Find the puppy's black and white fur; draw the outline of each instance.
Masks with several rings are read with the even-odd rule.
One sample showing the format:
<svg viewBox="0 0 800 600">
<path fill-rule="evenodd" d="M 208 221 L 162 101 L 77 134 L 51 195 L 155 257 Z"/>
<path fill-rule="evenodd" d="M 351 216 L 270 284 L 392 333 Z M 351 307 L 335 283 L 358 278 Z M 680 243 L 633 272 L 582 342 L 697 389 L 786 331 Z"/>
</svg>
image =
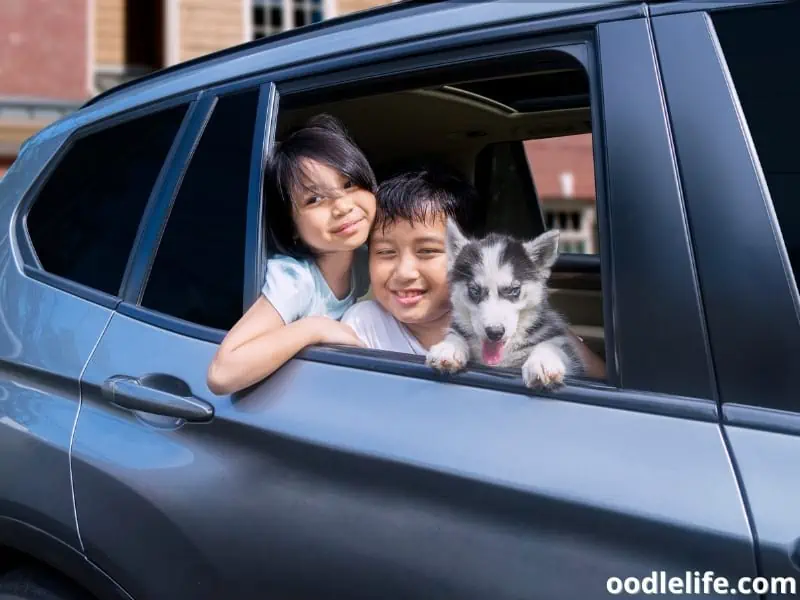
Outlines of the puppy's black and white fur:
<svg viewBox="0 0 800 600">
<path fill-rule="evenodd" d="M 505 235 L 491 234 L 481 239 L 467 239 L 452 219 L 447 222 L 448 273 L 452 306 L 451 324 L 444 340 L 430 348 L 425 363 L 441 372 L 455 372 L 464 368 L 470 359 L 494 367 L 521 368 L 523 380 L 528 387 L 556 388 L 562 384 L 565 376 L 581 376 L 585 370 L 576 342 L 569 334 L 567 322 L 550 306 L 547 295 L 547 282 L 558 254 L 558 231 L 549 231 L 530 241 L 520 241 Z"/>
</svg>

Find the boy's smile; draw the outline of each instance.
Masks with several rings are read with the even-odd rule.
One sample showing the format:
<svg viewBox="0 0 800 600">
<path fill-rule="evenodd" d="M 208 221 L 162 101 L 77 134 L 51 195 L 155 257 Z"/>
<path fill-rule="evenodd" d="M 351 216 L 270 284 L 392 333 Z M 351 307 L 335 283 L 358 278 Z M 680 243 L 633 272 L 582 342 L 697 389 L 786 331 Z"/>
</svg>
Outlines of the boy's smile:
<svg viewBox="0 0 800 600">
<path fill-rule="evenodd" d="M 403 219 L 374 228 L 369 243 L 369 266 L 373 293 L 377 301 L 400 322 L 407 326 L 424 345 L 429 338 L 434 343 L 442 337 L 449 321 L 450 307 L 446 249 L 446 224 L 444 218 L 438 217 L 432 221 L 412 223 Z"/>
</svg>

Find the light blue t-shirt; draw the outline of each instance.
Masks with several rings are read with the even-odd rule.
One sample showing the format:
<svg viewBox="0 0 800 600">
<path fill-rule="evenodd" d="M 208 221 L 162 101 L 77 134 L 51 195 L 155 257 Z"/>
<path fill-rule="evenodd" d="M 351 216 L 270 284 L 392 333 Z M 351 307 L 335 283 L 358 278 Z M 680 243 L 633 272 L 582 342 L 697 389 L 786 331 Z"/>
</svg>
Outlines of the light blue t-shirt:
<svg viewBox="0 0 800 600">
<path fill-rule="evenodd" d="M 348 295 L 341 299 L 337 298 L 330 288 L 313 259 L 297 259 L 284 255 L 276 255 L 268 260 L 266 278 L 262 293 L 272 304 L 286 324 L 308 316 L 325 316 L 338 320 L 355 301 L 366 293 L 369 287 L 369 280 L 367 263 L 368 257 L 365 245 L 355 251 L 351 275 L 351 285 Z"/>
</svg>

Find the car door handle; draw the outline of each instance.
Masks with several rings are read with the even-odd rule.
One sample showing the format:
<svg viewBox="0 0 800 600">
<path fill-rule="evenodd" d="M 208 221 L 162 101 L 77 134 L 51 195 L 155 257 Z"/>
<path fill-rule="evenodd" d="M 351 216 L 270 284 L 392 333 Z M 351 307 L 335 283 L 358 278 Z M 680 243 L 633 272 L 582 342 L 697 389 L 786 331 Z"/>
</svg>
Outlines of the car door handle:
<svg viewBox="0 0 800 600">
<path fill-rule="evenodd" d="M 188 385 L 181 380 L 167 375 L 158 374 L 139 378 L 118 375 L 109 378 L 102 384 L 102 394 L 109 401 L 122 408 L 179 418 L 192 422 L 208 422 L 214 417 L 214 409 L 211 404 L 193 396 Z"/>
</svg>

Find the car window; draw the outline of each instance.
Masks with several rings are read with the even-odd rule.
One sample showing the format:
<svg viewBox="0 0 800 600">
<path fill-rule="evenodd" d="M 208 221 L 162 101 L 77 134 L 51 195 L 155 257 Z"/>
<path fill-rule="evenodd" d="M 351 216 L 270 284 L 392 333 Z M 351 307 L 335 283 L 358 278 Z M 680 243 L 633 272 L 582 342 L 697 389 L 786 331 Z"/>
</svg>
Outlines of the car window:
<svg viewBox="0 0 800 600">
<path fill-rule="evenodd" d="M 188 108 L 182 105 L 124 122 L 82 137 L 73 143 L 45 183 L 27 216 L 26 223 L 34 250 L 45 271 L 112 295 L 117 295 L 144 209 Z"/>
<path fill-rule="evenodd" d="M 800 3 L 789 3 L 774 6 L 736 9 L 712 14 L 712 20 L 763 171 L 795 278 L 800 277 L 800 144 L 800 123 L 796 117 L 796 109 L 800 102 L 800 80 L 794 74 L 800 61 L 800 40 L 795 33 L 800 19 Z"/>
<path fill-rule="evenodd" d="M 228 330 L 241 317 L 243 305 L 245 234 L 249 171 L 259 90 L 255 89 L 220 97 L 214 109 L 180 186 L 153 264 L 141 306 L 200 325 Z"/>
<path fill-rule="evenodd" d="M 291 131 L 315 113 L 328 112 L 341 120 L 382 176 L 431 159 L 450 165 L 475 184 L 482 199 L 477 207 L 470 233 L 500 232 L 529 240 L 549 229 L 560 229 L 560 248 L 563 253 L 600 254 L 595 202 L 596 195 L 589 76 L 583 65 L 565 52 L 543 52 L 500 68 L 498 63 L 466 69 L 452 77 L 434 76 L 419 82 L 422 87 L 392 88 L 386 93 L 342 98 L 331 104 L 307 106 L 278 111 L 278 134 Z M 600 358 L 606 359 L 606 334 L 604 285 L 600 260 L 590 260 L 579 272 L 555 269 L 549 282 L 551 303 L 570 322 L 572 331 Z M 368 116 L 392 114 L 391 120 Z"/>
<path fill-rule="evenodd" d="M 546 230 L 558 229 L 561 233 L 559 244 L 560 252 L 576 254 L 599 254 L 599 233 L 597 228 L 594 160 L 591 133 L 585 133 L 496 143 L 489 146 L 483 153 L 489 155 L 489 171 L 487 225 L 488 230 L 502 231 L 524 238 L 530 238 Z"/>
</svg>

